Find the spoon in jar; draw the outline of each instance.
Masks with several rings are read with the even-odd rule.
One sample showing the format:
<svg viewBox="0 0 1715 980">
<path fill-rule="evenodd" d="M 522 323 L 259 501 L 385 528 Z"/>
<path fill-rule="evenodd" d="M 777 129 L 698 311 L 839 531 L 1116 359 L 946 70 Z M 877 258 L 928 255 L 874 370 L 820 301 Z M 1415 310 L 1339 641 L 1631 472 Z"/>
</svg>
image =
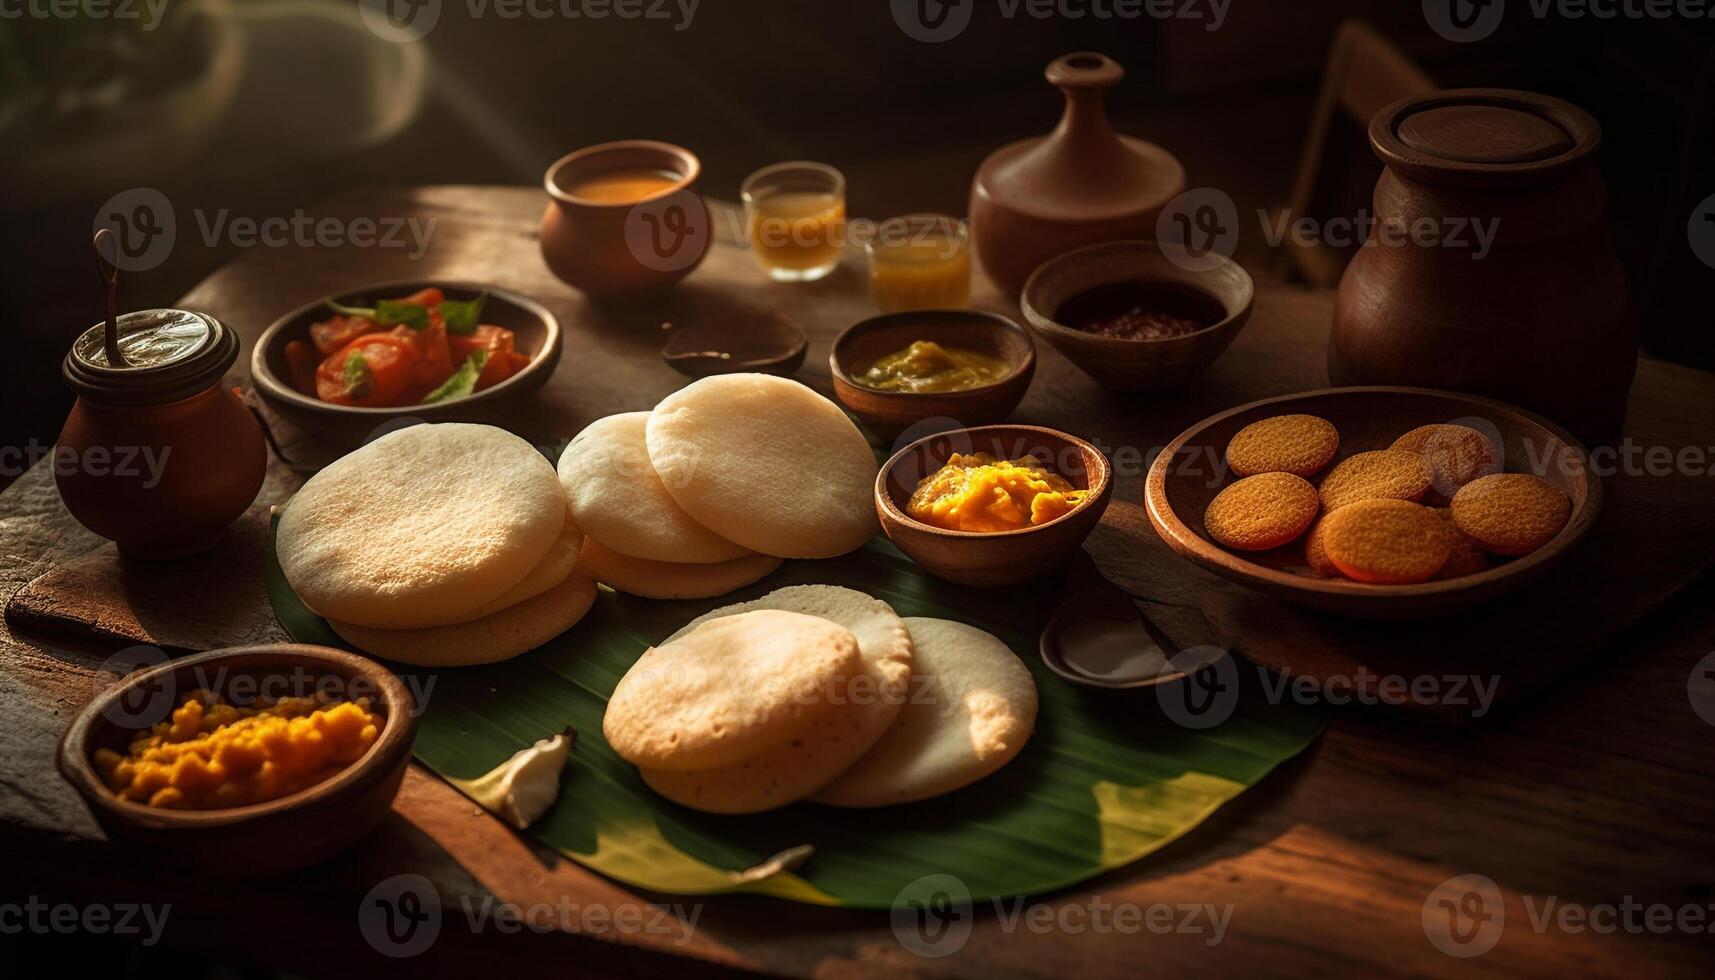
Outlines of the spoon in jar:
<svg viewBox="0 0 1715 980">
<path fill-rule="evenodd" d="M 101 228 L 95 232 L 92 241 L 98 277 L 104 289 L 106 309 L 106 322 L 104 336 L 104 352 L 109 366 L 119 368 L 128 367 L 129 363 L 120 348 L 117 324 L 117 287 L 119 272 L 117 261 L 117 244 L 109 228 Z"/>
</svg>

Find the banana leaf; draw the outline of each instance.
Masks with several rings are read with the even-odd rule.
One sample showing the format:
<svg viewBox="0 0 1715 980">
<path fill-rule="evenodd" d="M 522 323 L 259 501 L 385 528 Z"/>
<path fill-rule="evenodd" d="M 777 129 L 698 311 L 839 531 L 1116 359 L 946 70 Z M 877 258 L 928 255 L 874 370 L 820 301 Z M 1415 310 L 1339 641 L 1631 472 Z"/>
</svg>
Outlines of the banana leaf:
<svg viewBox="0 0 1715 980">
<path fill-rule="evenodd" d="M 442 778 L 474 779 L 537 740 L 570 726 L 578 732 L 556 804 L 525 833 L 583 865 L 633 886 L 673 894 L 760 893 L 805 903 L 886 909 L 927 875 L 952 875 L 976 901 L 1054 891 L 1142 858 L 1184 834 L 1313 741 L 1325 725 L 1321 713 L 1298 706 L 1265 703 L 1260 690 L 1244 689 L 1232 716 L 1215 728 L 1197 732 L 1170 721 L 1154 693 L 1094 693 L 1071 686 L 1043 668 L 1036 651 L 1038 633 L 1059 597 L 1052 585 L 982 591 L 953 586 L 928 577 L 883 539 L 838 560 L 789 562 L 767 580 L 716 601 L 646 601 L 603 589 L 586 619 L 547 645 L 503 664 L 435 671 L 396 667 L 423 697 L 415 755 Z M 728 816 L 697 813 L 656 796 L 601 738 L 601 720 L 608 695 L 638 655 L 700 613 L 790 584 L 839 584 L 887 600 L 900 615 L 950 618 L 986 628 L 1007 643 L 1033 672 L 1041 696 L 1036 732 L 1021 754 L 997 774 L 962 790 L 928 801 L 876 810 L 844 810 L 805 802 L 760 815 Z M 300 642 L 350 648 L 300 601 L 286 582 L 270 545 L 266 580 L 275 612 L 288 633 Z M 796 871 L 742 875 L 777 853 L 807 843 L 816 850 Z"/>
</svg>

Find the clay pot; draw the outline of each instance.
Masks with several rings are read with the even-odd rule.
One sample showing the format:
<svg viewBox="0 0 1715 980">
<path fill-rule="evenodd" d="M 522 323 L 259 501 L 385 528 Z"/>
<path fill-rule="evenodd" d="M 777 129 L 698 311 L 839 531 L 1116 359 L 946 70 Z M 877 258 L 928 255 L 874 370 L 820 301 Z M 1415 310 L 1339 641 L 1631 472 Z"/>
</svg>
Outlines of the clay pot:
<svg viewBox="0 0 1715 980">
<path fill-rule="evenodd" d="M 1638 347 L 1623 273 L 1605 230 L 1606 187 L 1591 161 L 1602 132 L 1590 115 L 1559 99 L 1517 91 L 1468 89 L 1432 93 L 1396 102 L 1373 118 L 1368 138 L 1386 168 L 1374 191 L 1375 228 L 1341 278 L 1328 356 L 1334 385 L 1403 385 L 1461 390 L 1529 407 L 1592 443 L 1612 437 L 1622 423 Z M 1493 235 L 1486 247 L 1478 238 L 1479 228 Z"/>
<path fill-rule="evenodd" d="M 1063 56 L 1048 65 L 1044 76 L 1065 95 L 1065 109 L 1058 126 L 1048 135 L 1014 142 L 995 151 L 980 165 L 972 186 L 969 205 L 970 231 L 980 265 L 1005 294 L 1016 298 L 1031 272 L 1050 258 L 1082 246 L 1107 241 L 1156 238 L 1155 225 L 1163 208 L 1186 187 L 1184 169 L 1175 157 L 1157 145 L 1113 132 L 1102 107 L 1105 93 L 1124 78 L 1124 69 L 1105 55 L 1083 52 Z"/>
<path fill-rule="evenodd" d="M 593 298 L 607 300 L 651 297 L 681 280 L 701 263 L 710 246 L 712 226 L 707 207 L 695 189 L 701 172 L 699 159 L 686 149 L 663 142 L 634 140 L 601 144 L 578 150 L 556 161 L 546 173 L 545 186 L 550 198 L 540 226 L 540 247 L 544 260 L 555 275 Z M 601 172 L 641 170 L 668 173 L 679 178 L 673 186 L 639 201 L 599 202 L 578 198 L 568 192 L 580 180 Z"/>
<path fill-rule="evenodd" d="M 236 337 L 213 317 L 177 310 L 148 310 L 121 316 L 116 324 L 129 365 L 114 368 L 103 353 L 102 324 L 85 331 L 66 358 L 62 373 L 78 397 L 63 428 L 52 461 L 60 494 L 71 514 L 90 531 L 115 542 L 126 556 L 154 559 L 176 558 L 208 549 L 253 502 L 266 474 L 266 446 L 257 420 L 235 394 L 220 383 L 239 353 Z"/>
</svg>

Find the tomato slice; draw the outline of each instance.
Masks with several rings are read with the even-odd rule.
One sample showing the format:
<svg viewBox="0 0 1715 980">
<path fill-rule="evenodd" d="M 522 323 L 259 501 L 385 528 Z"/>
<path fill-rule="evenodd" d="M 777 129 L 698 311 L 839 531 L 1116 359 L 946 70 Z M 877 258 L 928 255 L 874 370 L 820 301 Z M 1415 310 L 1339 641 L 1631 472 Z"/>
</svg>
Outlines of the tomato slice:
<svg viewBox="0 0 1715 980">
<path fill-rule="evenodd" d="M 388 332 L 363 335 L 322 362 L 316 373 L 316 390 L 319 398 L 328 403 L 367 406 L 386 406 L 402 404 L 401 396 L 410 385 L 414 366 L 419 358 L 417 348 L 409 341 Z M 362 360 L 362 367 L 354 371 L 347 369 L 354 355 Z"/>
<path fill-rule="evenodd" d="M 519 355 L 514 349 L 516 337 L 511 330 L 493 325 L 482 325 L 469 335 L 450 335 L 448 339 L 454 364 L 460 364 L 475 350 L 485 350 L 490 355 L 475 386 L 475 390 L 482 390 L 508 379 L 529 361 L 528 355 Z"/>
<path fill-rule="evenodd" d="M 398 302 L 410 303 L 426 307 L 432 311 L 435 306 L 444 300 L 444 293 L 437 287 L 428 287 L 408 296 L 399 298 Z"/>
<path fill-rule="evenodd" d="M 451 376 L 455 367 L 451 355 L 444 321 L 439 314 L 431 311 L 429 319 L 429 326 L 421 330 L 415 330 L 408 326 L 401 325 L 391 329 L 390 334 L 409 342 L 417 352 L 418 359 L 414 366 L 411 381 L 413 386 L 432 390 Z"/>
<path fill-rule="evenodd" d="M 291 340 L 286 343 L 283 350 L 284 357 L 290 378 L 295 389 L 306 395 L 315 396 L 317 392 L 316 375 L 320 359 L 310 343 L 302 340 Z"/>
<path fill-rule="evenodd" d="M 336 315 L 327 320 L 313 324 L 310 328 L 310 337 L 320 357 L 325 358 L 344 348 L 359 337 L 382 329 L 373 321 L 365 317 Z"/>
</svg>

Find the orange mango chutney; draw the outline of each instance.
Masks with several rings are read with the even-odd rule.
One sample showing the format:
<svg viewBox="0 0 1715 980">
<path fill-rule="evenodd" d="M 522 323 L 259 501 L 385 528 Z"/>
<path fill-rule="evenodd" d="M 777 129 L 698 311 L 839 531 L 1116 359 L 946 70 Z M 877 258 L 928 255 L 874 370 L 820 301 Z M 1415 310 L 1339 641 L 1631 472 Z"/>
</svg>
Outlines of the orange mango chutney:
<svg viewBox="0 0 1715 980">
<path fill-rule="evenodd" d="M 1003 460 L 986 453 L 954 454 L 942 468 L 919 483 L 907 504 L 906 513 L 923 523 L 949 530 L 972 532 L 1002 532 L 1043 524 L 1070 513 L 1087 495 L 1087 491 L 1076 490 L 1066 479 L 1048 470 L 1034 459 Z"/>
<path fill-rule="evenodd" d="M 385 720 L 369 709 L 368 698 L 340 702 L 323 697 L 288 697 L 260 707 L 237 707 L 206 690 L 191 692 L 169 718 L 134 736 L 125 755 L 106 748 L 96 750 L 92 761 L 106 784 L 119 798 L 161 808 L 206 810 L 243 806 L 281 798 L 320 783 L 361 758 L 378 738 Z"/>
</svg>

